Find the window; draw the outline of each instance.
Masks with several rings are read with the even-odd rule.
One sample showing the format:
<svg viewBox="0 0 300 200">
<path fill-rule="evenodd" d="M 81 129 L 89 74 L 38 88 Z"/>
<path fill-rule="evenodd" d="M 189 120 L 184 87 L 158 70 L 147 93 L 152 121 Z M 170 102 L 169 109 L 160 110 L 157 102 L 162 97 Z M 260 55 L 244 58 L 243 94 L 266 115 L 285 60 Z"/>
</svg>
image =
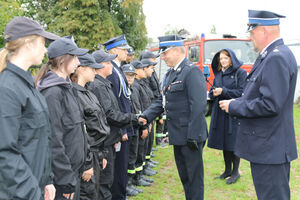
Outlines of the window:
<svg viewBox="0 0 300 200">
<path fill-rule="evenodd" d="M 199 60 L 200 46 L 198 45 L 196 46 L 190 46 L 188 52 L 189 60 L 194 63 L 198 63 L 200 62 Z"/>
<path fill-rule="evenodd" d="M 232 40 L 214 40 L 210 41 L 206 41 L 204 44 L 204 64 L 211 64 L 213 57 L 216 53 L 222 49 L 227 48 L 233 50 L 239 60 L 243 62 L 245 64 L 254 64 L 255 61 L 258 55 L 254 50 L 252 43 L 250 41 Z"/>
</svg>

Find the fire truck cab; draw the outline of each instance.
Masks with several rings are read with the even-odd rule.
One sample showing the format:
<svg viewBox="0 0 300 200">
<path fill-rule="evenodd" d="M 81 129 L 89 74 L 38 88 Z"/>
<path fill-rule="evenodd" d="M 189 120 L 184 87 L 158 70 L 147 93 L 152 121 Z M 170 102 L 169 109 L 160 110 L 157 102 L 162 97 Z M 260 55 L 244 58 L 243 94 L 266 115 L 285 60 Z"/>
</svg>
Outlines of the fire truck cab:
<svg viewBox="0 0 300 200">
<path fill-rule="evenodd" d="M 215 38 L 211 39 L 206 39 L 203 33 L 200 39 L 193 40 L 184 42 L 184 46 L 186 50 L 186 58 L 187 58 L 201 69 L 207 79 L 207 91 L 208 93 L 213 83 L 214 76 L 213 72 L 211 68 L 211 63 L 214 55 L 220 50 L 225 48 L 229 48 L 234 51 L 238 59 L 244 63 L 242 67 L 244 69 L 249 73 L 253 65 L 256 58 L 257 58 L 257 54 L 254 50 L 252 43 L 249 39 L 239 39 L 234 36 L 228 35 L 223 35 L 223 37 L 218 39 Z M 160 81 L 169 68 L 159 57 L 157 61 L 159 63 L 155 69 L 158 75 Z M 213 101 L 208 98 L 207 101 L 207 106 L 206 115 L 210 115 Z M 158 47 L 149 49 L 151 51 L 158 52 Z"/>
</svg>

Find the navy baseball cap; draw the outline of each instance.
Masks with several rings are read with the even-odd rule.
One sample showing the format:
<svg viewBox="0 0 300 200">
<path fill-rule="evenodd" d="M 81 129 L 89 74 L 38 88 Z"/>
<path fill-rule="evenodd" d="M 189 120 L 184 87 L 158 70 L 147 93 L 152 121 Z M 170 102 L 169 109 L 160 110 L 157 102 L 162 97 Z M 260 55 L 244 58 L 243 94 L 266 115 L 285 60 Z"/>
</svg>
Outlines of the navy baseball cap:
<svg viewBox="0 0 300 200">
<path fill-rule="evenodd" d="M 141 61 L 135 60 L 130 63 L 135 69 L 140 69 L 144 68 L 144 67 Z"/>
<path fill-rule="evenodd" d="M 53 41 L 59 38 L 61 38 L 60 37 L 52 33 L 45 31 L 41 25 L 37 22 L 33 20 L 26 17 L 15 17 L 6 25 L 4 33 L 4 40 L 6 43 L 27 36 L 34 35 L 38 35 L 43 37 L 48 41 Z"/>
<path fill-rule="evenodd" d="M 106 42 L 103 44 L 106 48 L 108 50 L 115 48 L 118 48 L 127 49 L 131 46 L 128 45 L 124 34 L 123 35 L 115 37 L 110 39 Z"/>
<path fill-rule="evenodd" d="M 103 65 L 96 63 L 95 59 L 94 58 L 91 54 L 87 53 L 86 54 L 78 56 L 78 58 L 80 62 L 80 66 L 86 66 L 96 69 L 100 69 L 104 67 Z"/>
<path fill-rule="evenodd" d="M 124 64 L 126 65 L 122 65 L 121 68 L 124 73 L 135 73 L 136 75 L 135 68 L 132 64 Z"/>
<path fill-rule="evenodd" d="M 114 55 L 109 54 L 102 50 L 98 50 L 94 52 L 93 51 L 92 55 L 97 63 L 107 62 L 110 61 L 114 60 L 117 56 L 117 54 L 112 54 Z"/>
<path fill-rule="evenodd" d="M 158 62 L 153 62 L 148 59 L 142 59 L 141 62 L 143 65 L 143 67 L 155 66 L 157 63 Z"/>
<path fill-rule="evenodd" d="M 160 53 L 166 52 L 167 51 L 173 47 L 182 46 L 184 45 L 184 40 L 185 38 L 180 36 L 174 35 L 167 35 L 169 36 L 164 36 L 158 37 L 159 41 L 159 45 Z"/>
<path fill-rule="evenodd" d="M 252 30 L 258 26 L 266 26 L 279 25 L 280 23 L 280 18 L 285 18 L 285 16 L 274 13 L 269 11 L 259 10 L 248 10 L 248 16 L 249 20 L 248 23 L 248 27 L 247 32 L 251 31 Z"/>
<path fill-rule="evenodd" d="M 70 39 L 66 38 L 61 38 L 57 40 L 56 40 L 49 45 L 48 50 L 48 55 L 49 59 L 51 59 L 60 56 L 69 54 L 70 55 L 75 55 L 80 56 L 85 54 L 90 50 L 86 49 L 78 48 L 76 44 Z"/>
<path fill-rule="evenodd" d="M 160 56 L 159 54 L 154 54 L 153 52 L 146 50 L 144 50 L 143 52 L 142 50 L 139 60 L 152 58 L 156 58 Z"/>
</svg>

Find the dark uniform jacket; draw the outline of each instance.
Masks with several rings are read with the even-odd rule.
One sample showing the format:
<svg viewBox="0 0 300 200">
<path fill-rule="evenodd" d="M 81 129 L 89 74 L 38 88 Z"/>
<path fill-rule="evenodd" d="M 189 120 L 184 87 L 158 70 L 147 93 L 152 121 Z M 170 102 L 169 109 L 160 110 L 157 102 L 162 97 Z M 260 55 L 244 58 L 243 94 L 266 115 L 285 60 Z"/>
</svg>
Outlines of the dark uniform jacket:
<svg viewBox="0 0 300 200">
<path fill-rule="evenodd" d="M 130 113 L 125 113 L 121 112 L 118 103 L 117 99 L 114 94 L 112 89 L 112 85 L 110 81 L 106 79 L 105 79 L 99 75 L 96 75 L 95 78 L 94 82 L 92 82 L 88 85 L 88 89 L 92 91 L 95 95 L 98 98 L 99 102 L 104 109 L 107 119 L 108 122 L 110 126 L 111 130 L 110 134 L 104 142 L 104 146 L 109 146 L 121 141 L 122 136 L 120 128 L 123 128 L 131 125 L 131 121 L 136 119 L 134 118 L 136 118 L 134 114 Z"/>
<path fill-rule="evenodd" d="M 243 96 L 231 102 L 229 106 L 229 113 L 240 118 L 236 142 L 236 155 L 253 163 L 270 164 L 280 164 L 292 161 L 297 158 L 297 153 L 294 128 L 293 111 L 293 103 L 297 74 L 297 64 L 294 56 L 288 47 L 284 45 L 283 40 L 279 39 L 271 44 L 257 59 L 252 69 L 247 78 L 247 84 L 245 88 Z"/>
<path fill-rule="evenodd" d="M 236 57 L 233 51 L 229 49 L 225 49 L 229 54 L 231 59 L 232 65 L 224 73 L 222 70 L 218 71 L 219 60 L 220 50 L 214 57 L 212 63 L 212 69 L 215 76 L 213 85 L 217 88 L 222 88 L 222 92 L 218 97 L 213 96 L 213 91 L 211 87 L 209 94 L 210 99 L 214 100 L 212 110 L 210 127 L 209 132 L 208 147 L 217 149 L 230 151 L 234 151 L 235 147 L 235 143 L 237 126 L 237 118 L 231 116 L 219 107 L 219 101 L 227 99 L 237 98 L 241 96 L 246 83 L 247 72 L 240 68 L 242 64 Z"/>
<path fill-rule="evenodd" d="M 25 199 L 36 200 L 43 198 L 42 194 L 46 185 L 51 183 L 51 179 L 50 136 L 51 130 L 50 126 L 48 109 L 45 99 L 34 86 L 33 78 L 30 73 L 25 71 L 11 63 L 8 63 L 6 69 L 0 73 L 0 92 L 1 96 L 0 101 L 0 127 L 1 131 L 0 138 L 0 199 Z"/>
<path fill-rule="evenodd" d="M 152 74 L 152 76 L 148 78 L 149 82 L 149 85 L 153 93 L 154 97 L 154 99 L 157 99 L 160 95 L 160 88 L 159 79 L 158 81 L 157 73 L 154 71 Z"/>
<path fill-rule="evenodd" d="M 207 127 L 205 118 L 206 100 L 206 83 L 201 70 L 185 58 L 180 64 L 177 69 L 177 71 L 171 70 L 168 72 L 163 91 L 165 98 L 165 106 L 167 118 L 169 137 L 170 144 L 175 145 L 186 145 L 188 139 L 192 139 L 201 142 L 205 141 L 207 137 Z M 163 107 L 164 97 L 161 95 L 143 114 L 147 119 L 147 121 L 152 121 L 164 111 Z"/>
<path fill-rule="evenodd" d="M 128 83 L 126 78 L 121 68 L 117 66 L 117 65 L 113 60 L 112 63 L 114 68 L 111 75 L 107 77 L 107 81 L 108 79 L 112 84 L 112 90 L 114 94 L 117 99 L 119 106 L 121 112 L 126 113 L 131 113 L 130 100 L 130 98 L 126 98 L 124 94 L 123 90 L 121 86 L 120 79 L 117 72 L 122 76 L 125 83 L 124 83 L 128 88 Z M 134 133 L 133 128 L 131 127 L 127 127 L 126 129 L 122 129 L 122 134 L 128 133 L 127 134 L 128 136 L 132 136 Z"/>
<path fill-rule="evenodd" d="M 44 78 L 39 81 L 37 86 L 46 99 L 49 109 L 52 132 L 51 138 L 52 152 L 52 167 L 54 175 L 54 182 L 57 189 L 67 193 L 74 192 L 78 177 L 80 176 L 87 152 L 87 145 L 86 134 L 84 130 L 84 124 L 83 113 L 75 93 L 70 80 L 67 78 L 66 80 L 60 77 L 50 70 Z"/>
<path fill-rule="evenodd" d="M 140 92 L 138 88 L 140 86 L 136 83 L 136 79 L 135 79 L 133 84 L 130 88 L 131 92 L 131 107 L 132 113 L 137 114 L 141 114 L 142 112 L 142 103 L 140 97 Z M 138 128 L 137 126 L 133 126 L 135 134 L 137 133 Z"/>
<path fill-rule="evenodd" d="M 85 127 L 89 137 L 87 138 L 89 139 L 90 151 L 94 152 L 98 152 L 99 158 L 103 158 L 104 142 L 107 137 L 110 133 L 110 128 L 106 119 L 104 108 L 101 106 L 96 96 L 85 88 L 75 83 L 73 83 L 74 88 L 76 89 L 78 94 L 79 100 L 82 106 L 84 114 Z"/>
</svg>

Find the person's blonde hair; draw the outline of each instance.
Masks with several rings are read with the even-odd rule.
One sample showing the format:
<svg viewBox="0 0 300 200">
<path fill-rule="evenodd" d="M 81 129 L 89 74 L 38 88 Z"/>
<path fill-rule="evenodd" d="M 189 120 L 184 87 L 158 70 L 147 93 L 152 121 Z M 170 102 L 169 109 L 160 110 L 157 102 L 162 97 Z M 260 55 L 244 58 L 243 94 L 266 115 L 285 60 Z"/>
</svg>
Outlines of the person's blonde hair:
<svg viewBox="0 0 300 200">
<path fill-rule="evenodd" d="M 6 67 L 8 60 L 9 62 L 10 57 L 16 54 L 20 47 L 21 47 L 27 42 L 32 42 L 42 36 L 34 35 L 29 35 L 31 36 L 26 36 L 6 43 L 4 48 L 0 51 L 0 72 L 2 72 Z M 7 37 L 9 36 L 5 36 L 5 38 Z"/>
<path fill-rule="evenodd" d="M 37 85 L 38 81 L 44 78 L 44 77 L 47 73 L 49 70 L 56 69 L 61 67 L 65 67 L 74 57 L 74 55 L 71 55 L 67 54 L 65 55 L 59 56 L 49 60 L 47 63 L 42 66 L 37 75 L 35 79 L 35 85 Z"/>
</svg>

